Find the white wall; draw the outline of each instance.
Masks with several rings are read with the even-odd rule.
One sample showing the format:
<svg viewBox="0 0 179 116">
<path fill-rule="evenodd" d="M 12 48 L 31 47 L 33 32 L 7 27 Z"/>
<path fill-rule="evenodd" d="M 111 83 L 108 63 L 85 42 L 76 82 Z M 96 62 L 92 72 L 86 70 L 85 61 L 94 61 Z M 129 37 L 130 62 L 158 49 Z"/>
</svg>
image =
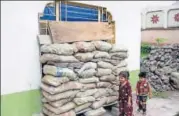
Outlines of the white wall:
<svg viewBox="0 0 179 116">
<path fill-rule="evenodd" d="M 2 15 L 1 22 L 2 25 L 1 30 L 1 48 L 2 48 L 1 52 L 2 57 L 1 58 L 1 94 L 5 94 L 23 91 L 38 88 L 39 86 L 41 76 L 40 73 L 40 69 L 38 47 L 37 45 L 36 36 L 38 33 L 38 25 L 37 16 L 38 12 L 42 12 L 45 5 L 49 1 L 27 1 L 29 2 L 21 1 L 2 1 L 1 4 L 2 8 L 1 9 L 1 17 Z M 148 4 L 155 4 L 154 0 L 153 2 L 148 2 L 140 1 L 141 2 L 133 1 L 92 1 L 83 1 L 84 3 L 88 3 L 97 5 L 106 6 L 112 14 L 116 23 L 116 30 L 117 44 L 124 44 L 129 50 L 129 57 L 128 61 L 130 70 L 137 69 L 139 68 L 140 40 L 140 33 L 141 23 L 140 10 Z M 170 2 L 156 2 L 156 4 L 167 4 Z M 171 0 L 170 3 L 174 3 Z"/>
</svg>

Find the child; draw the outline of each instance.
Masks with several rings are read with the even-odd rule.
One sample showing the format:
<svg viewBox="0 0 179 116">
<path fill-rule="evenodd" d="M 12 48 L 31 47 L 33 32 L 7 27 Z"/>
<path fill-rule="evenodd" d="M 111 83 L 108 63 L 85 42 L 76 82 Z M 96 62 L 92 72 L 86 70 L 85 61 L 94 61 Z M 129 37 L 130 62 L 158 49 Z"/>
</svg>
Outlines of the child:
<svg viewBox="0 0 179 116">
<path fill-rule="evenodd" d="M 122 71 L 121 73 L 120 71 L 119 78 L 120 83 L 119 90 L 119 114 L 120 112 L 119 116 L 132 116 L 133 114 L 133 110 L 132 95 L 132 91 L 131 86 L 128 80 L 128 76 L 129 76 L 128 72 L 124 71 Z"/>
<path fill-rule="evenodd" d="M 144 72 L 140 72 L 138 76 L 139 76 L 139 81 L 137 83 L 136 89 L 136 93 L 138 101 L 138 107 L 139 107 L 138 109 L 139 113 L 142 109 L 144 116 L 146 113 L 146 105 L 147 97 L 149 96 L 150 99 L 152 96 L 151 88 L 147 80 L 146 79 L 146 73 Z"/>
</svg>

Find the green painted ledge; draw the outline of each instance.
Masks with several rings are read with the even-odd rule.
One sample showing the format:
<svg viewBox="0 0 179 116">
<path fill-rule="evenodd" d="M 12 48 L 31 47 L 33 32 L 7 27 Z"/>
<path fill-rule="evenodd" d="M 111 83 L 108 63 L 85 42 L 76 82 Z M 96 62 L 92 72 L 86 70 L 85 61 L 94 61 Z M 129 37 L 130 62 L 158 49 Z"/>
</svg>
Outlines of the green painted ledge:
<svg viewBox="0 0 179 116">
<path fill-rule="evenodd" d="M 41 98 L 40 91 L 38 90 L 32 90 L 28 91 L 22 92 L 10 94 L 5 95 L 1 95 L 1 116 L 31 116 L 35 113 L 40 113 L 41 109 Z"/>
</svg>

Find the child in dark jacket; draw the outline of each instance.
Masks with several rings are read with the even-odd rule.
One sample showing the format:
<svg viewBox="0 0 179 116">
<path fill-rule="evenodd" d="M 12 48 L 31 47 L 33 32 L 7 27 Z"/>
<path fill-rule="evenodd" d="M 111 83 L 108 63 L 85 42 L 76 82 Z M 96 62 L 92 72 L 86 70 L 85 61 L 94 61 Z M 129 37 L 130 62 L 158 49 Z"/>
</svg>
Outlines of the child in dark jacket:
<svg viewBox="0 0 179 116">
<path fill-rule="evenodd" d="M 136 92 L 138 103 L 138 108 L 139 106 L 138 111 L 140 112 L 142 109 L 144 116 L 146 113 L 146 104 L 148 96 L 150 99 L 152 96 L 151 88 L 148 81 L 146 79 L 146 73 L 144 72 L 140 72 L 138 76 L 139 76 L 139 81 L 137 83 L 136 88 Z"/>
</svg>

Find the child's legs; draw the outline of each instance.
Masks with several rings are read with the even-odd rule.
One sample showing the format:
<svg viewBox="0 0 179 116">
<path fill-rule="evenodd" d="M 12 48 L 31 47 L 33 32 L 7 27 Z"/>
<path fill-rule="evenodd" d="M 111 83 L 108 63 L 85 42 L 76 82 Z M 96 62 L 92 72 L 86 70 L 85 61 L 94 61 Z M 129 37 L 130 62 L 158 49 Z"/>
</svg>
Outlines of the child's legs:
<svg viewBox="0 0 179 116">
<path fill-rule="evenodd" d="M 138 97 L 139 102 L 138 106 L 140 111 L 141 110 L 144 109 L 142 107 L 143 101 L 141 100 L 143 100 L 142 96 L 138 96 L 139 98 Z"/>
<path fill-rule="evenodd" d="M 142 96 L 142 108 L 143 112 L 146 112 L 146 108 L 147 96 Z"/>
</svg>

